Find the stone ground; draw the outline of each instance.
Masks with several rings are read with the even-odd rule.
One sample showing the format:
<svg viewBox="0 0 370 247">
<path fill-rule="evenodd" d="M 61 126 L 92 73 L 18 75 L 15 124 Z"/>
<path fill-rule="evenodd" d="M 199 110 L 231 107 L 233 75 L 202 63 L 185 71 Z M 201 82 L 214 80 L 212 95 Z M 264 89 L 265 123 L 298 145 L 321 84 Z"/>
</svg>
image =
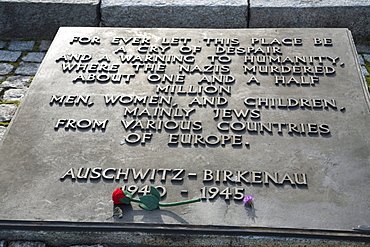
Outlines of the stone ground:
<svg viewBox="0 0 370 247">
<path fill-rule="evenodd" d="M 0 143 L 17 109 L 28 89 L 51 43 L 51 40 L 0 40 Z M 367 81 L 368 86 L 370 87 L 370 41 L 365 44 L 357 44 L 358 58 L 361 65 L 361 69 Z M 45 243 L 41 242 L 27 241 L 12 241 L 2 240 L 0 235 L 0 247 L 48 247 Z M 342 246 L 370 246 L 366 243 L 358 243 L 359 245 L 352 243 L 345 244 L 338 242 L 337 243 L 331 242 L 328 246 Z M 98 245 L 73 245 L 73 247 L 106 247 L 107 245 L 96 244 Z"/>
<path fill-rule="evenodd" d="M 0 140 L 2 139 L 5 133 L 6 129 L 15 113 L 17 108 L 27 91 L 32 80 L 36 73 L 38 68 L 42 61 L 51 43 L 51 40 L 0 40 Z"/>
</svg>

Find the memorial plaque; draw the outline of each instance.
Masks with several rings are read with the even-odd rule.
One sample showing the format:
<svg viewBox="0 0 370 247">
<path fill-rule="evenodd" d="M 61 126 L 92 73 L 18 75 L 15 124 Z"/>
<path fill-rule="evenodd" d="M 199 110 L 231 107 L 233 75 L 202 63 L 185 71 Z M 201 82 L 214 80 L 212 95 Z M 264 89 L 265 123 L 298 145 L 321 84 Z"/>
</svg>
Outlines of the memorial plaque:
<svg viewBox="0 0 370 247">
<path fill-rule="evenodd" d="M 0 149 L 1 220 L 133 223 L 220 226 L 350 230 L 360 225 L 370 225 L 369 204 L 369 98 L 359 67 L 350 32 L 346 29 L 132 29 L 110 28 L 60 28 L 17 114 L 7 132 Z M 113 216 L 112 192 L 121 187 L 132 194 L 135 201 L 149 194 L 153 186 L 159 193 L 160 203 L 180 202 L 201 198 L 198 202 L 144 211 L 134 200 L 128 205 L 119 205 L 124 217 Z M 246 202 L 247 195 L 253 197 L 252 201 Z"/>
</svg>

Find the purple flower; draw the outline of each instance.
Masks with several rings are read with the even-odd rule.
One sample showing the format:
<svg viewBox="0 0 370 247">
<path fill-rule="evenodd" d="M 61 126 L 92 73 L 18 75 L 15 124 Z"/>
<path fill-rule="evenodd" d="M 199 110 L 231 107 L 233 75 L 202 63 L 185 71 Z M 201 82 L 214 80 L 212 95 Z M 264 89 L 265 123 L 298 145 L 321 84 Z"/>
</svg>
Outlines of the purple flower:
<svg viewBox="0 0 370 247">
<path fill-rule="evenodd" d="M 250 195 L 246 196 L 243 200 L 244 205 L 248 204 L 246 205 L 252 206 L 253 204 L 253 200 L 255 199 L 251 196 Z"/>
</svg>

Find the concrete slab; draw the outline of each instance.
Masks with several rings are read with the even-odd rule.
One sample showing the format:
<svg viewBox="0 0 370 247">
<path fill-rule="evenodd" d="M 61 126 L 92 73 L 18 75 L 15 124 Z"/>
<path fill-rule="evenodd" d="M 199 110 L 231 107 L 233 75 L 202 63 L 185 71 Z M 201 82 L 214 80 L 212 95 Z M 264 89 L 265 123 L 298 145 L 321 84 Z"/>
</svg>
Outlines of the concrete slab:
<svg viewBox="0 0 370 247">
<path fill-rule="evenodd" d="M 192 28 L 247 28 L 247 12 L 248 6 L 247 1 L 243 0 L 229 1 L 224 0 L 222 1 L 210 0 L 192 1 L 188 0 L 184 1 L 176 1 L 154 0 L 150 1 L 132 0 L 102 0 L 101 7 L 101 25 L 108 27 L 128 27 L 173 28 L 177 27 Z"/>
<path fill-rule="evenodd" d="M 50 0 L 0 0 L 0 37 L 7 38 L 19 37 L 20 38 L 30 38 L 45 37 L 49 38 L 54 36 L 60 26 L 99 26 L 99 0 L 60 0 L 56 1 Z"/>
<path fill-rule="evenodd" d="M 369 191 L 369 104 L 353 43 L 348 29 L 176 29 L 62 28 L 57 35 L 9 128 L 0 148 L 0 217 L 4 220 L 56 222 L 103 223 L 112 227 L 127 223 L 133 228 L 147 224 L 176 229 L 186 226 L 217 227 L 233 227 L 234 231 L 248 227 L 290 229 L 310 229 L 350 231 L 359 225 L 369 225 L 368 205 Z M 149 211 L 142 210 L 136 203 L 121 206 L 123 217 L 111 217 L 114 209 L 111 194 L 119 186 L 131 191 L 136 199 L 147 193 L 150 185 L 158 188 L 162 194 L 161 202 L 176 202 L 201 197 L 201 202 Z M 254 207 L 245 206 L 242 199 L 249 194 L 255 197 Z M 329 38 L 322 43 L 313 42 L 316 35 Z"/>
<path fill-rule="evenodd" d="M 304 0 L 297 1 L 293 0 L 274 1 L 268 0 L 251 0 L 250 5 L 249 28 L 256 28 L 329 28 L 349 28 L 355 38 L 361 40 L 370 38 L 370 2 L 366 0 L 344 0 L 336 1 L 332 0 L 328 1 Z"/>
</svg>

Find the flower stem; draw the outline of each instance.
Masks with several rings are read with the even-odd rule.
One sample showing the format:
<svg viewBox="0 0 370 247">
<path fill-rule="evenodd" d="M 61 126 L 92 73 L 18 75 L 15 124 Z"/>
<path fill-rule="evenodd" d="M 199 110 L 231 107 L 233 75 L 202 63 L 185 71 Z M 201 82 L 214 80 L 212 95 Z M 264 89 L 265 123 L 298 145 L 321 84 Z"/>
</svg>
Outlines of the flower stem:
<svg viewBox="0 0 370 247">
<path fill-rule="evenodd" d="M 195 202 L 200 202 L 201 200 L 201 198 L 196 198 L 198 199 L 193 199 L 191 200 L 178 202 L 170 203 L 159 203 L 159 206 L 163 207 L 167 207 L 181 205 L 187 204 Z"/>
</svg>

